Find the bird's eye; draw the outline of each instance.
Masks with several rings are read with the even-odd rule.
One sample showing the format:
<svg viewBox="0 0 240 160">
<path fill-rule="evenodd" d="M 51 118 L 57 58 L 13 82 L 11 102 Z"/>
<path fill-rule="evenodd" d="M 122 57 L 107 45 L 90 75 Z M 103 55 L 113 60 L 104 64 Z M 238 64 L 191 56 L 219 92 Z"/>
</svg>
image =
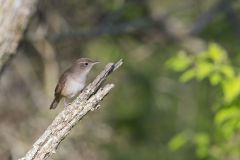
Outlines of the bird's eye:
<svg viewBox="0 0 240 160">
<path fill-rule="evenodd" d="M 87 62 L 83 64 L 85 64 L 86 67 L 88 64 Z"/>
</svg>

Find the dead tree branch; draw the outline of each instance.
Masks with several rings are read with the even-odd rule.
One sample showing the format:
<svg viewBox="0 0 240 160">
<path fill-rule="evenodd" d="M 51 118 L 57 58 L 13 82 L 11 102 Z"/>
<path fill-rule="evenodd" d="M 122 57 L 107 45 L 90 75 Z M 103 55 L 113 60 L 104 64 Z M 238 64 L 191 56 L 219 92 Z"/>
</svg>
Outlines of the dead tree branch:
<svg viewBox="0 0 240 160">
<path fill-rule="evenodd" d="M 50 35 L 48 38 L 53 41 L 57 42 L 66 40 L 67 39 L 75 39 L 92 38 L 103 35 L 107 34 L 114 35 L 134 33 L 141 31 L 145 31 L 154 29 L 158 31 L 158 34 L 161 34 L 161 36 L 165 36 L 166 38 L 176 42 L 180 43 L 181 46 L 191 53 L 198 53 L 201 51 L 206 49 L 207 44 L 201 39 L 197 37 L 191 35 L 188 31 L 188 27 L 183 24 L 177 19 L 171 18 L 170 16 L 158 15 L 160 16 L 152 17 L 142 18 L 135 20 L 131 22 L 115 25 L 109 25 L 107 24 L 100 27 L 96 27 L 96 28 L 90 31 L 70 31 L 59 33 L 60 34 Z"/>
<path fill-rule="evenodd" d="M 37 0 L 0 0 L 0 36 L 0 73 L 1 73 L 4 67 L 11 58 L 16 52 L 17 47 L 29 20 L 32 14 L 34 13 L 36 5 Z"/>
<path fill-rule="evenodd" d="M 210 9 L 206 11 L 201 15 L 200 16 L 192 27 L 189 33 L 192 35 L 196 35 L 200 33 L 212 20 L 215 16 L 219 13 L 229 12 L 231 8 L 231 0 L 220 0 L 216 2 Z"/>
<path fill-rule="evenodd" d="M 52 123 L 45 131 L 42 135 L 33 145 L 33 146 L 24 157 L 19 160 L 40 160 L 45 159 L 49 157 L 56 152 L 58 146 L 65 137 L 69 134 L 71 129 L 76 125 L 78 121 L 84 117 L 88 112 L 94 110 L 100 106 L 99 104 L 102 100 L 109 92 L 114 86 L 114 84 L 108 84 L 103 87 L 101 87 L 102 84 L 111 73 L 122 65 L 122 60 L 119 60 L 116 64 L 109 63 L 105 68 L 96 78 L 92 83 L 90 83 L 76 99 L 60 113 L 56 117 Z"/>
<path fill-rule="evenodd" d="M 107 34 L 114 35 L 126 34 L 133 33 L 137 31 L 142 31 L 154 27 L 154 22 L 148 19 L 144 18 L 140 18 L 140 19 L 133 20 L 133 21 L 116 25 L 103 24 L 89 31 L 80 31 L 82 30 L 77 31 L 73 31 L 61 32 L 61 33 L 48 37 L 53 41 L 57 41 L 55 42 L 61 41 L 66 39 L 83 38 L 92 38 Z"/>
</svg>

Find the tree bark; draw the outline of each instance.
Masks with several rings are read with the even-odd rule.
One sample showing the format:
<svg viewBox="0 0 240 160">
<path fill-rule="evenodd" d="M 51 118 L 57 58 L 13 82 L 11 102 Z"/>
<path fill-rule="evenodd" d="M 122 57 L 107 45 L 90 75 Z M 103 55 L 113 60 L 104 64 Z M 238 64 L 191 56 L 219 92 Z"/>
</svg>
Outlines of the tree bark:
<svg viewBox="0 0 240 160">
<path fill-rule="evenodd" d="M 101 87 L 102 83 L 106 80 L 107 76 L 122 65 L 122 60 L 119 60 L 116 64 L 109 63 L 105 68 L 96 78 L 93 82 L 89 84 L 75 100 L 69 106 L 65 107 L 63 111 L 58 114 L 52 123 L 45 131 L 39 139 L 34 143 L 32 147 L 23 158 L 18 160 L 40 160 L 45 159 L 49 157 L 56 152 L 56 150 L 61 141 L 70 133 L 70 131 L 77 123 L 80 120 L 90 111 L 94 110 L 100 106 L 99 104 L 102 100 L 109 92 L 114 86 L 114 84 L 107 84 L 103 87 Z"/>
<path fill-rule="evenodd" d="M 14 54 L 15 54 L 20 40 L 31 16 L 34 12 L 36 7 L 36 4 L 37 0 L 0 0 L 0 36 L 0 73 L 2 72 L 4 67 Z"/>
</svg>

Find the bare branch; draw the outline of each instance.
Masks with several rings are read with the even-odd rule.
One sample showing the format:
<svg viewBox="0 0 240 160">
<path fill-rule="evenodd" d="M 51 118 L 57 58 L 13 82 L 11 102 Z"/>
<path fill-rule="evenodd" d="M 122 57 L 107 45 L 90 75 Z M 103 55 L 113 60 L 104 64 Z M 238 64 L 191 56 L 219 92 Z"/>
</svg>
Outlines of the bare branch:
<svg viewBox="0 0 240 160">
<path fill-rule="evenodd" d="M 29 20 L 31 15 L 32 15 L 35 10 L 35 7 L 37 0 L 0 0 L 0 24 L 1 22 L 0 29 L 0 73 L 1 73 L 4 67 L 11 58 L 16 52 L 16 50 L 18 46 L 19 41 L 21 38 Z"/>
<path fill-rule="evenodd" d="M 221 14 L 224 10 L 224 13 L 230 2 L 229 0 L 220 0 L 218 1 L 208 10 L 201 15 L 197 20 L 190 31 L 191 36 L 192 35 L 196 35 L 204 29 L 212 20 L 216 15 L 216 14 L 220 12 Z"/>
<path fill-rule="evenodd" d="M 201 39 L 194 36 L 189 33 L 189 28 L 183 24 L 177 19 L 175 19 L 169 16 L 161 15 L 157 15 L 153 17 L 140 18 L 127 23 L 120 24 L 116 25 L 111 25 L 107 24 L 100 27 L 96 27 L 96 28 L 90 31 L 72 31 L 64 32 L 50 36 L 48 38 L 55 42 L 62 41 L 67 39 L 88 38 L 92 38 L 106 34 L 114 35 L 134 33 L 141 31 L 150 31 L 153 29 L 157 30 L 161 35 L 161 36 L 165 36 L 166 38 L 176 42 L 180 43 L 181 46 L 191 53 L 198 53 L 206 48 L 207 44 Z"/>
<path fill-rule="evenodd" d="M 104 70 L 100 73 L 92 83 L 90 83 L 76 99 L 60 113 L 56 117 L 52 123 L 45 131 L 42 135 L 33 145 L 33 146 L 24 157 L 19 160 L 40 160 L 45 159 L 49 157 L 56 152 L 56 150 L 61 141 L 69 134 L 71 129 L 76 125 L 78 121 L 84 117 L 88 112 L 94 110 L 100 106 L 99 104 L 102 100 L 110 91 L 114 86 L 113 84 L 108 84 L 101 88 L 100 88 L 105 79 L 106 80 L 107 76 L 122 65 L 122 59 L 115 64 L 110 63 L 106 66 Z"/>
<path fill-rule="evenodd" d="M 76 31 L 68 31 L 59 33 L 49 37 L 51 40 L 56 41 L 60 41 L 71 38 L 92 38 L 103 35 L 108 34 L 113 35 L 126 34 L 133 33 L 137 31 L 140 31 L 148 29 L 154 27 L 154 22 L 149 19 L 144 18 L 140 18 L 130 22 L 114 25 L 107 23 L 97 27 L 89 31 L 80 31 L 82 30 Z"/>
</svg>

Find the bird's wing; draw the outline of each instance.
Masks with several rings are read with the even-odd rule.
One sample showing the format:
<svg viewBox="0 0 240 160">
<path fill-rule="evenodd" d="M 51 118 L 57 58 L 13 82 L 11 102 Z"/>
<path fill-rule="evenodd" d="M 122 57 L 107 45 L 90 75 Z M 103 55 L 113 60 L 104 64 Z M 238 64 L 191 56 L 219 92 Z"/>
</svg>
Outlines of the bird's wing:
<svg viewBox="0 0 240 160">
<path fill-rule="evenodd" d="M 63 74 L 60 78 L 58 83 L 55 89 L 55 97 L 59 97 L 60 98 L 61 97 L 61 93 L 65 85 L 67 78 L 66 79 L 66 74 L 65 73 L 67 72 L 63 73 Z"/>
</svg>

